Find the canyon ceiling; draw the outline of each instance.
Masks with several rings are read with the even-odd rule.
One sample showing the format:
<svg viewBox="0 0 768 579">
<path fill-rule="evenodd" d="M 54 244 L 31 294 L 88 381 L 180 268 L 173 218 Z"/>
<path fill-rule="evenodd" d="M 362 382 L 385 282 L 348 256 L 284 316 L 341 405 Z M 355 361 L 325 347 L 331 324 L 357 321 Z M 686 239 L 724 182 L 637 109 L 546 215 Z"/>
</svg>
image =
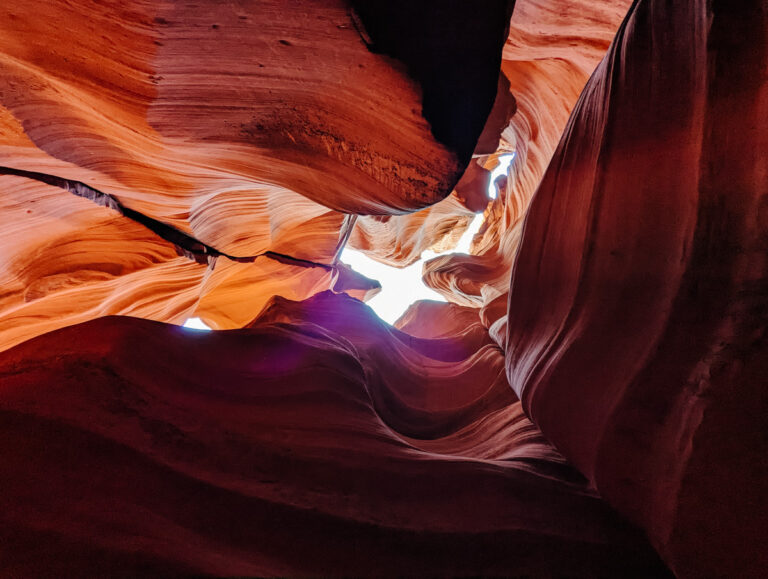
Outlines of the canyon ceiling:
<svg viewBox="0 0 768 579">
<path fill-rule="evenodd" d="M 0 576 L 292 576 L 765 577 L 768 571 L 768 27 L 765 0 L 406 0 L 104 0 L 5 0 L 0 8 Z M 467 253 L 448 253 L 424 262 L 423 281 L 448 301 L 416 301 L 392 327 L 364 304 L 381 286 L 338 260 L 346 246 L 396 268 L 414 264 L 425 250 L 450 250 L 478 212 L 484 220 Z M 485 192 L 500 155 L 516 154 L 494 200 Z M 215 329 L 203 333 L 178 326 L 196 316 Z"/>
</svg>

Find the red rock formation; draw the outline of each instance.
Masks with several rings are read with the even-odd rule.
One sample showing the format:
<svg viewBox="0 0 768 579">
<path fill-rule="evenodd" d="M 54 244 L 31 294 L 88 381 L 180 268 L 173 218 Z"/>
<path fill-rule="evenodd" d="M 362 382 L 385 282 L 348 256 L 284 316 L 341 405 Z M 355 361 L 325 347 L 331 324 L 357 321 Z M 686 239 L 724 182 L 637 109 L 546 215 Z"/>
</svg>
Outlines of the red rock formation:
<svg viewBox="0 0 768 579">
<path fill-rule="evenodd" d="M 370 31 L 338 2 L 306 2 L 294 8 L 303 14 L 299 22 L 275 4 L 261 5 L 259 16 L 218 3 L 203 11 L 144 3 L 135 6 L 49 3 L 39 10 L 32 4 L 6 4 L 1 18 L 0 159 L 8 167 L 47 173 L 81 181 L 119 199 L 124 205 L 175 227 L 230 255 L 254 255 L 270 250 L 323 263 L 331 262 L 343 217 L 325 206 L 355 211 L 398 212 L 438 200 L 448 189 L 423 187 L 451 173 L 445 152 L 426 129 L 446 134 L 446 119 L 478 119 L 474 105 L 498 93 L 476 152 L 486 154 L 514 109 L 509 89 L 521 104 L 500 147 L 519 150 L 512 189 L 489 210 L 484 234 L 478 238 L 479 259 L 443 258 L 427 265 L 425 280 L 452 301 L 477 307 L 505 295 L 523 212 L 579 91 L 615 29 L 624 3 L 569 4 L 561 14 L 532 2 L 521 3 L 510 30 L 501 80 L 484 53 L 492 50 L 493 37 L 479 28 L 499 26 L 503 3 L 488 3 L 487 12 L 469 9 L 461 2 L 441 3 L 425 16 L 423 3 L 364 2 L 374 22 L 405 10 L 411 23 L 427 17 L 434 33 L 423 39 L 411 29 L 402 47 L 395 46 L 381 24 Z M 61 274 L 61 265 L 47 260 L 39 230 L 57 231 L 59 225 L 40 214 L 29 225 L 29 246 L 8 245 L 13 255 L 36 256 L 35 278 L 25 283 L 48 288 L 31 301 L 20 292 L 5 293 L 0 308 L 0 349 L 53 328 L 106 314 L 128 314 L 177 323 L 194 314 L 220 329 L 238 327 L 254 316 L 274 293 L 298 300 L 331 286 L 333 275 L 264 261 L 244 267 L 218 263 L 219 274 L 179 260 L 125 277 L 86 242 L 88 231 L 43 240 L 46 248 L 67 243 L 68 253 L 82 256 L 67 284 L 67 296 L 47 280 Z M 424 249 L 449 247 L 485 200 L 484 171 L 473 162 L 455 195 L 420 212 L 359 219 L 348 244 L 384 262 L 401 266 L 414 262 Z M 22 213 L 35 203 L 56 204 L 53 192 L 43 187 L 36 191 L 1 177 Z M 326 147 L 322 142 L 352 143 L 365 133 L 364 154 L 398 167 L 396 183 L 381 167 L 361 162 L 360 147 Z M 442 138 L 464 157 L 468 152 L 466 133 L 478 134 L 478 120 Z M 408 202 L 408 188 L 436 193 L 430 200 Z M 173 290 L 145 300 L 154 279 Z M 91 208 L 95 221 L 112 218 L 105 209 Z M 147 234 L 125 239 L 126 245 L 146 243 Z M 408 70 L 370 49 L 401 58 Z M 70 211 L 71 199 L 61 197 L 57 211 Z M 415 181 L 402 170 L 420 163 Z M 429 58 L 440 61 L 440 74 L 430 72 Z M 233 59 L 244 50 L 260 58 Z M 315 67 L 302 66 L 310 50 Z M 56 47 L 32 52 L 29 46 Z M 89 27 L 101 30 L 94 40 Z M 546 39 L 533 32 L 547 29 Z"/>
<path fill-rule="evenodd" d="M 768 10 L 761 1 L 683 0 L 519 1 L 510 24 L 508 2 L 299 0 L 196 5 L 145 0 L 104 2 L 10 2 L 0 7 L 0 285 L 0 569 L 6 575 L 110 575 L 451 576 L 669 576 L 761 577 L 768 571 L 768 448 L 766 391 L 768 124 Z M 360 303 L 377 285 L 334 261 L 345 242 L 390 265 L 412 264 L 426 248 L 449 248 L 481 209 L 486 218 L 469 255 L 442 256 L 425 263 L 425 280 L 454 303 L 418 302 L 392 328 Z M 518 154 L 498 199 L 488 203 L 483 188 L 499 154 Z M 225 331 L 199 333 L 168 325 L 192 314 Z"/>
<path fill-rule="evenodd" d="M 765 209 L 768 148 L 768 11 L 764 3 L 643 1 L 636 3 L 609 52 L 585 90 L 528 214 L 510 291 L 507 359 L 509 378 L 527 412 L 547 437 L 592 481 L 604 497 L 644 529 L 674 572 L 682 577 L 760 577 L 768 570 L 768 441 L 766 434 L 768 355 L 765 333 L 768 320 L 768 281 Z"/>
<path fill-rule="evenodd" d="M 275 301 L 248 330 L 205 333 L 133 318 L 109 317 L 50 333 L 0 354 L 1 471 L 0 482 L 0 531 L 4 572 L 19 576 L 88 574 L 143 575 L 188 573 L 221 575 L 366 576 L 654 576 L 666 573 L 638 533 L 615 516 L 525 417 L 504 380 L 503 353 L 491 344 L 463 352 L 459 342 L 410 338 L 380 321 L 367 307 L 345 296 L 322 294 L 306 302 Z M 494 398 L 483 392 L 488 383 L 476 377 L 490 366 L 495 367 Z"/>
<path fill-rule="evenodd" d="M 328 265 L 333 258 L 345 212 L 385 214 L 411 212 L 447 197 L 463 172 L 497 93 L 501 51 L 509 19 L 509 1 L 493 0 L 479 10 L 461 2 L 365 2 L 355 11 L 343 0 L 304 0 L 286 5 L 282 2 L 208 3 L 204 10 L 191 4 L 148 1 L 95 3 L 78 2 L 5 2 L 0 9 L 0 167 L 45 174 L 81 182 L 120 201 L 121 205 L 181 231 L 222 252 L 237 256 L 276 252 Z M 242 327 L 275 294 L 298 299 L 331 287 L 335 276 L 326 269 L 300 270 L 295 265 L 260 259 L 255 265 L 218 264 L 215 271 L 179 261 L 161 240 L 151 240 L 147 232 L 125 224 L 114 250 L 92 244 L 92 236 L 110 237 L 100 225 L 115 218 L 106 208 L 92 208 L 48 187 L 6 177 L 0 168 L 0 183 L 11 199 L 1 222 L 15 221 L 20 234 L 2 247 L 4 254 L 36 261 L 19 286 L 16 270 L 7 272 L 0 282 L 14 289 L 0 294 L 0 350 L 47 330 L 106 314 L 128 314 L 178 323 L 193 314 L 220 328 Z M 467 218 L 467 211 L 454 203 L 455 211 L 424 220 L 424 229 L 438 226 L 413 247 L 432 246 Z M 117 255 L 120 244 L 153 255 L 150 263 Z M 66 264 L 51 259 L 56 247 L 66 247 Z M 63 224 L 56 215 L 78 213 Z"/>
<path fill-rule="evenodd" d="M 458 303 L 477 306 L 487 303 L 508 292 L 511 269 L 521 236 L 523 219 L 529 203 L 553 155 L 571 112 L 588 78 L 605 53 L 630 4 L 629 0 L 602 0 L 591 2 L 564 0 L 553 2 L 527 0 L 517 2 L 503 54 L 502 71 L 516 100 L 516 111 L 504 133 L 498 153 L 516 151 L 516 158 L 509 170 L 511 178 L 507 180 L 505 190 L 488 208 L 485 215 L 485 225 L 474 245 L 471 259 L 458 255 L 428 262 L 425 269 L 425 283 L 449 299 Z"/>
</svg>

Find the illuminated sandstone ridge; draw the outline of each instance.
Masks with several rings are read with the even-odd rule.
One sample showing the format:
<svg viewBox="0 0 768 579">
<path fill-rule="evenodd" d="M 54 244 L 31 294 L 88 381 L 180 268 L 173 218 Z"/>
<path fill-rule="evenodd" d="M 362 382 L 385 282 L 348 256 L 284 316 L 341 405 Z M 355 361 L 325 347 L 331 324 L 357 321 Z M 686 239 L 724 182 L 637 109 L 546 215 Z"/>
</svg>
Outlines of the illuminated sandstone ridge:
<svg viewBox="0 0 768 579">
<path fill-rule="evenodd" d="M 235 256 L 254 256 L 269 251 L 327 265 L 333 260 L 347 212 L 369 214 L 409 213 L 447 197 L 465 169 L 497 93 L 501 54 L 512 5 L 502 0 L 489 1 L 482 11 L 462 3 L 368 2 L 359 15 L 343 0 L 308 0 L 300 2 L 209 3 L 204 10 L 183 3 L 147 2 L 99 4 L 86 0 L 71 2 L 4 2 L 0 10 L 0 163 L 0 179 L 5 194 L 0 220 L 13 226 L 5 239 L 0 302 L 0 350 L 48 330 L 106 314 L 131 315 L 179 323 L 194 314 L 217 328 L 243 327 L 274 294 L 298 300 L 334 286 L 335 272 L 262 259 L 246 265 L 226 260 L 200 265 L 180 259 L 163 239 L 36 180 L 17 176 L 21 170 L 80 182 L 119 201 L 123 206 L 186 233 L 217 250 Z M 427 229 L 418 245 L 433 246 L 454 227 L 468 223 L 468 210 L 451 201 L 444 212 L 427 209 L 414 221 Z M 426 19 L 432 33 L 419 36 L 419 21 Z"/>
<path fill-rule="evenodd" d="M 284 113 L 237 136 L 226 122 L 248 114 L 263 80 L 238 87 L 221 77 L 254 64 L 248 59 L 211 62 L 253 47 L 256 37 L 231 33 L 251 24 L 227 4 L 212 6 L 216 21 L 181 4 L 121 4 L 96 13 L 89 2 L 71 25 L 105 35 L 57 37 L 56 2 L 46 4 L 48 24 L 15 5 L 3 22 L 13 34 L 2 35 L 2 154 L 15 174 L 2 176 L 5 256 L 0 304 L 0 446 L 0 561 L 10 575 L 181 574 L 312 576 L 763 577 L 767 572 L 768 455 L 766 218 L 768 138 L 768 10 L 759 2 L 575 2 L 519 1 L 499 63 L 506 80 L 487 74 L 485 109 L 471 144 L 433 123 L 456 110 L 426 111 L 441 86 L 418 61 L 404 65 L 417 38 L 419 3 L 379 3 L 378 25 L 406 15 L 402 46 L 338 2 L 303 2 L 305 14 L 338 14 L 348 20 L 301 19 L 264 2 L 263 22 L 282 22 L 294 36 L 262 26 L 276 53 L 316 42 L 322 71 L 362 59 L 375 70 L 355 71 L 351 98 L 334 93 L 303 59 L 286 59 L 275 82 L 301 103 L 257 101 Z M 391 327 L 357 300 L 375 291 L 375 283 L 330 265 L 346 232 L 351 244 L 388 263 L 409 264 L 426 248 L 450 243 L 482 202 L 477 190 L 498 153 L 518 153 L 500 197 L 485 208 L 486 221 L 469 256 L 443 256 L 426 264 L 426 280 L 455 303 L 419 302 Z M 413 164 L 445 187 L 411 191 L 361 170 L 356 148 L 334 149 L 318 127 L 370 132 L 369 151 Z M 306 118 L 306 93 L 285 88 L 305 74 L 329 100 L 314 118 Z M 90 199 L 119 202 L 177 230 L 153 230 Z M 19 171 L 58 175 L 96 188 L 82 198 Z M 199 333 L 169 325 L 194 313 L 231 332 Z M 98 42 L 133 34 L 152 41 L 120 52 Z M 347 118 L 368 99 L 384 99 L 383 109 Z M 235 256 L 261 256 L 251 263 L 212 257 L 214 248 Z M 493 155 L 487 147 L 515 110 Z M 350 232 L 344 211 L 365 213 Z M 496 89 L 511 90 L 513 101 L 488 97 Z M 452 96 L 459 103 L 474 93 L 468 85 Z M 125 312 L 157 321 L 105 315 Z M 305 128 L 301 139 L 284 126 Z"/>
<path fill-rule="evenodd" d="M 337 246 L 344 216 L 328 208 L 380 213 L 415 209 L 447 193 L 428 186 L 432 200 L 417 201 L 431 181 L 445 179 L 445 161 L 453 155 L 433 137 L 422 111 L 420 86 L 389 56 L 369 52 L 348 8 L 334 2 L 306 2 L 317 18 L 302 16 L 301 26 L 283 10 L 259 8 L 258 17 L 223 5 L 209 6 L 203 23 L 198 10 L 146 3 L 129 10 L 84 2 L 63 7 L 49 1 L 43 9 L 31 4 L 5 3 L 1 39 L 0 158 L 11 168 L 46 173 L 83 182 L 121 200 L 124 204 L 232 255 L 256 255 L 268 250 L 328 264 Z M 301 268 L 264 259 L 246 266 L 222 262 L 207 268 L 175 257 L 172 246 L 104 210 L 63 196 L 46 186 L 0 175 L 7 201 L 1 217 L 13 226 L 0 279 L 8 289 L 0 298 L 0 350 L 54 328 L 108 314 L 131 315 L 178 323 L 194 315 L 216 328 L 238 328 L 253 317 L 274 293 L 296 300 L 334 286 L 334 275 L 326 270 Z M 504 195 L 486 208 L 486 222 L 471 260 L 459 256 L 439 258 L 425 265 L 426 283 L 456 303 L 490 307 L 483 317 L 488 326 L 503 319 L 509 278 L 524 212 L 586 79 L 605 51 L 629 3 L 625 0 L 583 4 L 560 2 L 557 11 L 539 2 L 519 3 L 503 50 L 502 83 L 489 76 L 489 88 L 500 91 L 469 172 L 487 161 L 488 144 L 505 128 L 504 116 L 514 112 L 498 150 L 518 152 Z M 407 266 L 431 247 L 450 247 L 486 200 L 482 177 L 455 194 L 415 214 L 360 216 L 348 244 L 391 265 Z M 330 136 L 343 143 L 362 139 L 370 156 L 385 159 L 398 155 L 423 166 L 409 198 L 402 159 L 392 160 L 393 173 L 362 162 L 356 148 L 327 148 Z M 263 120 L 261 130 L 235 131 L 231 125 L 263 117 L 292 119 L 310 103 L 315 111 L 301 131 L 306 141 L 295 142 Z M 462 57 L 478 60 L 480 48 L 459 38 L 451 48 Z M 457 96 L 450 85 L 446 91 L 432 90 L 449 106 Z M 321 112 L 334 135 L 320 134 Z M 502 6 L 487 2 L 489 20 Z M 231 58 L 243 50 L 260 58 Z M 95 234 L 105 241 L 96 247 L 89 239 Z M 102 31 L 93 40 L 89 26 Z M 510 90 L 517 104 L 509 108 Z M 453 82 L 466 91 L 467 81 Z"/>
</svg>

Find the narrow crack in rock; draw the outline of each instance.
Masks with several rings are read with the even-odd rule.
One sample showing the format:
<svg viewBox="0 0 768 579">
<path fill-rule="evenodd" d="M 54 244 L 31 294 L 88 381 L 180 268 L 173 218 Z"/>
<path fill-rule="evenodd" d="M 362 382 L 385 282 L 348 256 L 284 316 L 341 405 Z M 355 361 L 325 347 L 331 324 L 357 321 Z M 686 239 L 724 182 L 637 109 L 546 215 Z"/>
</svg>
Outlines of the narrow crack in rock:
<svg viewBox="0 0 768 579">
<path fill-rule="evenodd" d="M 324 264 L 272 251 L 267 251 L 253 256 L 234 256 L 223 252 L 169 225 L 126 206 L 113 196 L 98 190 L 84 183 L 44 173 L 5 167 L 0 167 L 0 175 L 12 175 L 39 181 L 62 189 L 79 197 L 88 199 L 99 205 L 113 210 L 147 228 L 166 241 L 174 245 L 178 254 L 201 264 L 206 264 L 214 268 L 218 256 L 240 263 L 252 263 L 262 256 L 287 265 L 312 268 L 322 268 L 331 272 L 337 268 L 338 257 L 343 249 L 354 225 L 356 219 L 345 218 L 339 244 L 332 264 Z"/>
</svg>

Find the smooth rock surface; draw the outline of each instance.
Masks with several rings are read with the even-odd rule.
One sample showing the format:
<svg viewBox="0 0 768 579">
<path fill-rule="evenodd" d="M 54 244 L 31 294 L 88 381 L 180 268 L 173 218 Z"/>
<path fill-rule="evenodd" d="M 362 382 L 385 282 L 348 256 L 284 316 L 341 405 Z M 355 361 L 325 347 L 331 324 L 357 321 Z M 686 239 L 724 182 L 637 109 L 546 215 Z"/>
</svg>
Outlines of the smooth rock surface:
<svg viewBox="0 0 768 579">
<path fill-rule="evenodd" d="M 118 576 L 188 574 L 279 576 L 603 576 L 666 577 L 667 573 L 640 533 L 619 519 L 528 421 L 505 382 L 502 353 L 491 344 L 469 354 L 445 349 L 446 340 L 409 339 L 377 319 L 365 305 L 343 296 L 322 293 L 308 302 L 275 302 L 248 330 L 202 332 L 135 318 L 107 317 L 47 334 L 0 354 L 0 508 L 3 572 L 23 576 L 87 574 Z"/>
<path fill-rule="evenodd" d="M 643 527 L 672 570 L 681 577 L 762 577 L 768 568 L 768 429 L 764 418 L 768 413 L 768 341 L 768 253 L 765 211 L 768 188 L 768 10 L 763 2 L 668 2 L 644 0 L 635 4 L 610 50 L 585 89 L 527 215 L 509 300 L 507 367 L 509 379 L 532 420 L 618 510 Z"/>
</svg>

